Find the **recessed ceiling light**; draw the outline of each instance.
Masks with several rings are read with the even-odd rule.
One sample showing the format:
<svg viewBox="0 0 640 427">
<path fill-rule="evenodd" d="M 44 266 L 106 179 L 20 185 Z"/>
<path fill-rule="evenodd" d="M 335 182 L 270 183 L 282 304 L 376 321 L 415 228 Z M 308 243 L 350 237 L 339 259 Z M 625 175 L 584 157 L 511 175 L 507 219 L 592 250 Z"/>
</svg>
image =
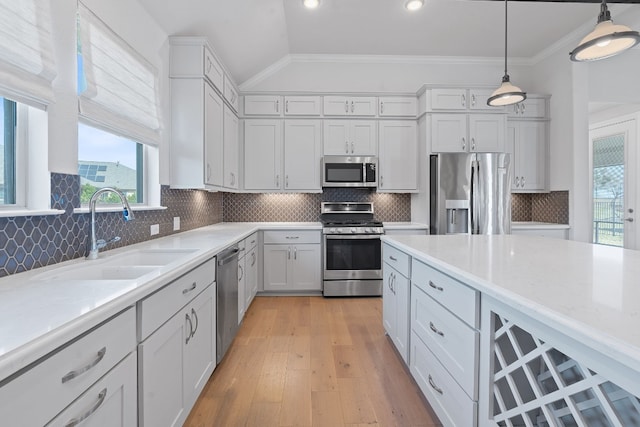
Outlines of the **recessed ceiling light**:
<svg viewBox="0 0 640 427">
<path fill-rule="evenodd" d="M 303 4 L 306 8 L 313 9 L 317 8 L 319 5 L 320 1 L 318 0 L 303 0 Z"/>
<path fill-rule="evenodd" d="M 421 9 L 424 4 L 424 0 L 407 0 L 405 3 L 405 8 L 410 11 L 415 11 Z"/>
</svg>

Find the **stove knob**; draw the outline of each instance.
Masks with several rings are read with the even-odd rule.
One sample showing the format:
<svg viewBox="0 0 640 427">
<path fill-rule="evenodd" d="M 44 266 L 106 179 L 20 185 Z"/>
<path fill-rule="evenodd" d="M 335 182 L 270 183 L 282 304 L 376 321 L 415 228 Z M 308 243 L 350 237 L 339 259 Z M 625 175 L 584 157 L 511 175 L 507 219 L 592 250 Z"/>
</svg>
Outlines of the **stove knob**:
<svg viewBox="0 0 640 427">
<path fill-rule="evenodd" d="M 355 233 L 357 232 L 357 228 L 353 227 L 351 229 L 351 233 Z"/>
<path fill-rule="evenodd" d="M 365 232 L 368 233 L 373 233 L 373 229 L 371 227 L 367 227 L 369 228 L 366 228 Z"/>
</svg>

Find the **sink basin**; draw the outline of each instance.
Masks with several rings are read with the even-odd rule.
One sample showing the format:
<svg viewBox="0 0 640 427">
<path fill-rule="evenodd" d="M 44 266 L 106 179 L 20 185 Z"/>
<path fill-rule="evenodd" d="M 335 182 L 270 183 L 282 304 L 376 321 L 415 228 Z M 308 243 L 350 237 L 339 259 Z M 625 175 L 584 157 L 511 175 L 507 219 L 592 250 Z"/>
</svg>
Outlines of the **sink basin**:
<svg viewBox="0 0 640 427">
<path fill-rule="evenodd" d="M 80 262 L 44 272 L 34 277 L 35 280 L 134 280 L 163 266 L 179 260 L 189 254 L 197 251 L 197 249 L 136 249 L 130 251 L 108 256 L 95 260 Z"/>
</svg>

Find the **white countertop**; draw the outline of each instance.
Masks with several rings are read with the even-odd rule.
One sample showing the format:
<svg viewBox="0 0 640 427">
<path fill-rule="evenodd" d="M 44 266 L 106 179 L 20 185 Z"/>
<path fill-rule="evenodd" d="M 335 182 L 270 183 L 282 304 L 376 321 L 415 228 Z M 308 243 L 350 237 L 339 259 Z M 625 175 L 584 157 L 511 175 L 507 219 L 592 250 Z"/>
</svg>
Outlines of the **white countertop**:
<svg viewBox="0 0 640 427">
<path fill-rule="evenodd" d="M 383 226 L 387 229 L 396 230 L 428 230 L 429 226 L 425 224 L 421 223 L 411 222 L 383 222 Z"/>
<path fill-rule="evenodd" d="M 103 281 L 90 283 L 80 280 L 51 280 L 47 278 L 47 272 L 66 266 L 85 266 L 95 261 L 78 259 L 0 278 L 0 381 L 38 359 L 64 343 L 113 316 L 221 251 L 232 244 L 258 230 L 321 229 L 320 223 L 221 223 L 100 253 L 100 258 L 105 260 L 131 250 L 140 249 L 196 249 L 190 253 L 135 280 L 125 280 Z"/>
<path fill-rule="evenodd" d="M 472 235 L 429 236 L 408 235 L 404 236 L 384 236 L 383 240 L 459 280 L 533 318 L 572 337 L 599 352 L 615 359 L 636 371 L 640 370 L 640 251 L 636 251 L 572 241 L 515 235 Z"/>
<path fill-rule="evenodd" d="M 545 222 L 527 221 L 513 221 L 511 225 L 512 229 L 519 229 L 523 230 L 530 229 L 559 229 L 561 230 L 570 228 L 570 225 L 566 224 L 549 223 Z"/>
</svg>

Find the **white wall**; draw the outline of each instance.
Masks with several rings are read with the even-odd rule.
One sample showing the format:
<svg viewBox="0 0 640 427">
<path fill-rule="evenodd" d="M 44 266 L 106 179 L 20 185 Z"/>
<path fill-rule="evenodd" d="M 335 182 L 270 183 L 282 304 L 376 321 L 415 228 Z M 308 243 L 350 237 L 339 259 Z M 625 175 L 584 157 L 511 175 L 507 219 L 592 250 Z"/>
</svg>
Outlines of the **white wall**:
<svg viewBox="0 0 640 427">
<path fill-rule="evenodd" d="M 349 56 L 318 56 L 292 56 L 274 65 L 272 69 L 242 84 L 241 90 L 250 92 L 273 91 L 334 92 L 375 92 L 414 93 L 425 84 L 438 84 L 459 86 L 478 85 L 486 85 L 498 87 L 504 72 L 503 59 L 465 59 L 443 58 Z M 517 61 L 511 61 L 515 64 L 509 66 L 511 78 L 514 83 L 523 86 L 528 86 L 530 82 L 529 66 L 517 65 Z"/>
<path fill-rule="evenodd" d="M 54 43 L 55 56 L 58 72 L 54 85 L 56 102 L 49 107 L 49 168 L 51 172 L 77 174 L 77 134 L 78 104 L 76 92 L 76 12 L 77 0 L 56 0 L 52 6 Z M 136 0 L 84 0 L 85 4 L 109 26 L 158 69 L 160 80 L 160 96 L 164 103 L 162 113 L 164 123 L 169 123 L 169 90 L 168 67 L 169 52 L 167 35 Z M 160 151 L 160 183 L 169 183 L 168 148 L 170 129 L 163 129 L 163 141 Z"/>
</svg>

